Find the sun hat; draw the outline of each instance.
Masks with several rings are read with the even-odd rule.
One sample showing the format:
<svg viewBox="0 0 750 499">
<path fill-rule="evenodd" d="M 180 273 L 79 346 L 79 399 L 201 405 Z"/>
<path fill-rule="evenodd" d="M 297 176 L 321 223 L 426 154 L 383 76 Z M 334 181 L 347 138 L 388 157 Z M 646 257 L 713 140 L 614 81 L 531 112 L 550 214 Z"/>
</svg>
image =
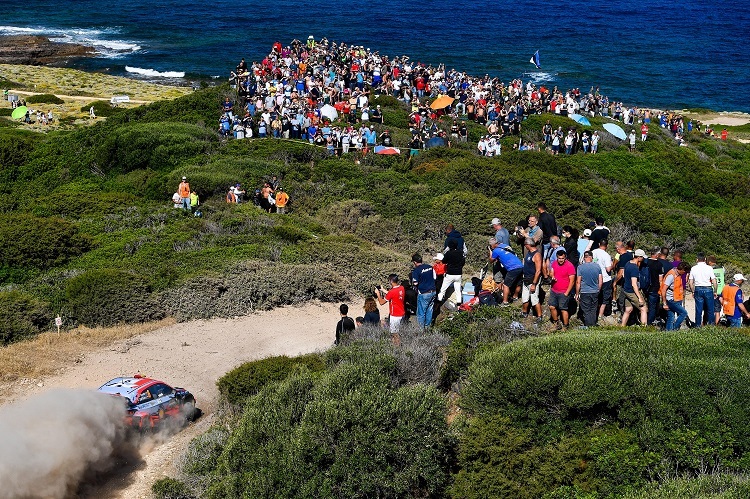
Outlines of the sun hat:
<svg viewBox="0 0 750 499">
<path fill-rule="evenodd" d="M 738 274 L 734 274 L 733 279 L 735 281 L 744 281 L 747 279 L 740 273 L 736 273 Z"/>
<path fill-rule="evenodd" d="M 645 258 L 647 256 L 644 250 L 640 249 L 637 249 L 634 254 L 635 257 L 643 257 Z"/>
<path fill-rule="evenodd" d="M 442 261 L 444 258 L 444 257 L 443 253 L 437 253 L 433 259 L 434 260 L 438 260 Z"/>
</svg>

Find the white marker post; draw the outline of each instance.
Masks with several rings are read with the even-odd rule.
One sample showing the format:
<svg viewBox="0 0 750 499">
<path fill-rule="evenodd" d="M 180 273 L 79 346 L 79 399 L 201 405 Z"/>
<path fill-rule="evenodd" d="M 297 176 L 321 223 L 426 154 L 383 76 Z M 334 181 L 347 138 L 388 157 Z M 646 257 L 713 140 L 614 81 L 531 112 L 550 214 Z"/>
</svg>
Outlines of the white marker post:
<svg viewBox="0 0 750 499">
<path fill-rule="evenodd" d="M 57 316 L 55 319 L 55 323 L 57 328 L 57 333 L 59 337 L 60 332 L 60 328 L 62 324 L 62 320 L 60 316 Z"/>
</svg>

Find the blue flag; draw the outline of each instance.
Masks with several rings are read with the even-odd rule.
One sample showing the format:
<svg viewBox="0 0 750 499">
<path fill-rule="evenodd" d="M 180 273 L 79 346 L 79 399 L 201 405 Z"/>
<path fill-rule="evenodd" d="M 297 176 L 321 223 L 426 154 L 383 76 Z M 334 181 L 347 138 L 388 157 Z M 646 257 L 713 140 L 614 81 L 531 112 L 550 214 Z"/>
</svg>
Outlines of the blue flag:
<svg viewBox="0 0 750 499">
<path fill-rule="evenodd" d="M 535 65 L 537 69 L 541 69 L 540 62 L 539 53 L 538 49 L 531 58 L 529 62 Z"/>
</svg>

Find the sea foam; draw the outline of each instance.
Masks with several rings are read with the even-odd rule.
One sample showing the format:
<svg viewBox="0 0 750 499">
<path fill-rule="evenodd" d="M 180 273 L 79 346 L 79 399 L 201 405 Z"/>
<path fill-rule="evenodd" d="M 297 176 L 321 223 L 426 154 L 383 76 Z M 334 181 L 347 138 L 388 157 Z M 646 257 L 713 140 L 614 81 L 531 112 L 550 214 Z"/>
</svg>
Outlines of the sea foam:
<svg viewBox="0 0 750 499">
<path fill-rule="evenodd" d="M 129 66 L 125 66 L 125 70 L 128 72 L 138 74 L 145 76 L 153 77 L 170 78 L 182 78 L 185 76 L 185 72 L 172 71 L 160 72 L 156 70 L 152 69 L 147 69 Z"/>
</svg>

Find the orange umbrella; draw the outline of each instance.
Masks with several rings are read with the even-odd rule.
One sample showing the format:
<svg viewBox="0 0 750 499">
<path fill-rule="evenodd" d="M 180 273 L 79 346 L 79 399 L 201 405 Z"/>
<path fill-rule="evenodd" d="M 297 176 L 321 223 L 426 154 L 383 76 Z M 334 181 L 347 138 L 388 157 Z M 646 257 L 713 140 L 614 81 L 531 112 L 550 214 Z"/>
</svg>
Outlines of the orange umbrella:
<svg viewBox="0 0 750 499">
<path fill-rule="evenodd" d="M 435 110 L 444 108 L 451 105 L 455 99 L 450 97 L 446 95 L 440 95 L 431 103 L 430 107 Z"/>
</svg>

